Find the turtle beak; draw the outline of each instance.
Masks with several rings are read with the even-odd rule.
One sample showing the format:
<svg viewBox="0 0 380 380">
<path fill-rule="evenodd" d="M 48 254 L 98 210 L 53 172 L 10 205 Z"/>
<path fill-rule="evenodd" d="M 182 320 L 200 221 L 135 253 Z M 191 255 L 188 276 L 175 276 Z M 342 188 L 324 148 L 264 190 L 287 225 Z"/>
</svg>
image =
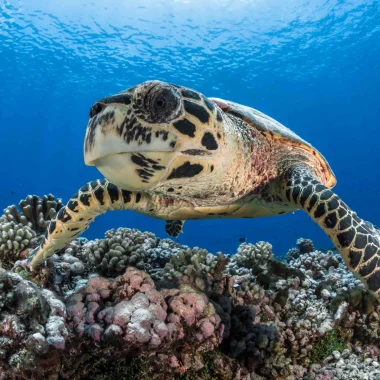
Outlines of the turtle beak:
<svg viewBox="0 0 380 380">
<path fill-rule="evenodd" d="M 132 95 L 128 92 L 124 92 L 116 95 L 104 98 L 98 101 L 92 106 L 90 110 L 89 117 L 92 118 L 98 115 L 99 114 L 106 108 L 107 104 L 123 104 L 127 105 L 131 104 L 132 99 Z"/>
<path fill-rule="evenodd" d="M 89 116 L 91 119 L 97 115 L 101 112 L 103 111 L 106 106 L 104 103 L 100 102 L 97 102 L 91 107 L 90 111 Z"/>
</svg>

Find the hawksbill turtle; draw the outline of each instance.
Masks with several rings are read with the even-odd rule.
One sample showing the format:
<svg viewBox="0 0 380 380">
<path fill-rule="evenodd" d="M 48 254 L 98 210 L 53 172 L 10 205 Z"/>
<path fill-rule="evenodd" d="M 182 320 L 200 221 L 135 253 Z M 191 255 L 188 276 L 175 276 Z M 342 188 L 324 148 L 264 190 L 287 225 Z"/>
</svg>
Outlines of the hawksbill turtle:
<svg viewBox="0 0 380 380">
<path fill-rule="evenodd" d="M 50 223 L 41 245 L 31 252 L 28 262 L 33 269 L 86 230 L 95 217 L 109 210 L 133 210 L 142 214 L 167 221 L 166 230 L 172 237 L 181 232 L 185 220 L 209 218 L 247 218 L 278 215 L 302 209 L 325 231 L 342 255 L 349 269 L 362 279 L 371 291 L 380 299 L 380 238 L 378 229 L 358 216 L 331 190 L 336 183 L 336 179 L 326 159 L 312 146 L 283 125 L 257 110 L 232 102 L 217 98 L 208 98 L 191 89 L 159 81 L 148 81 L 117 94 L 97 101 L 91 108 L 84 144 L 85 163 L 96 167 L 106 179 L 95 180 L 82 186 Z"/>
</svg>

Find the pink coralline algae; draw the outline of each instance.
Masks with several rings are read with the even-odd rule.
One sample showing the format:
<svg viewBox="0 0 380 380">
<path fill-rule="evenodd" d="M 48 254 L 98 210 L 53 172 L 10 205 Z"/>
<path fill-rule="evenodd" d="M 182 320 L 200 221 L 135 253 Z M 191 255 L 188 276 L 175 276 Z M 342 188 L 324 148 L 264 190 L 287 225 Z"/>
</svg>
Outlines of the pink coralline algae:
<svg viewBox="0 0 380 380">
<path fill-rule="evenodd" d="M 181 288 L 161 291 L 156 290 L 154 283 L 147 273 L 133 268 L 128 268 L 124 274 L 114 279 L 108 279 L 100 277 L 94 277 L 90 279 L 86 287 L 69 297 L 66 302 L 68 316 L 71 320 L 69 324 L 73 332 L 80 337 L 84 336 L 98 343 L 110 344 L 116 341 L 126 349 L 131 348 L 149 349 L 160 346 L 165 346 L 168 351 L 172 343 L 178 344 L 179 340 L 202 344 L 206 341 L 212 345 L 217 345 L 223 333 L 220 319 L 212 305 L 204 294 L 199 294 L 188 285 Z M 176 365 L 177 361 L 171 355 L 170 362 Z"/>
<path fill-rule="evenodd" d="M 66 313 L 65 305 L 50 291 L 46 289 L 41 290 L 34 283 L 25 280 L 15 273 L 8 272 L 0 268 L 0 379 L 8 379 L 5 374 L 12 374 L 16 379 L 30 378 L 30 373 L 47 378 L 60 367 L 59 353 L 65 349 L 68 333 L 65 323 Z"/>
</svg>

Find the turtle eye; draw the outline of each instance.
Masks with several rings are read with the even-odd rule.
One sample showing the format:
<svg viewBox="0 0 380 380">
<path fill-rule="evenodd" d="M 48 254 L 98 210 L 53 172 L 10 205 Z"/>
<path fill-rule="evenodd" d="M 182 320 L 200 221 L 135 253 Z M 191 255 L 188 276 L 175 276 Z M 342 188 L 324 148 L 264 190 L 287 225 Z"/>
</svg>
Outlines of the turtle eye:
<svg viewBox="0 0 380 380">
<path fill-rule="evenodd" d="M 154 102 L 154 106 L 155 110 L 161 110 L 165 109 L 166 103 L 165 98 L 161 96 L 160 96 L 156 98 Z"/>
<path fill-rule="evenodd" d="M 177 88 L 169 84 L 157 81 L 151 81 L 144 84 L 133 95 L 133 106 L 135 109 L 136 115 L 141 119 L 149 123 L 167 123 L 173 120 L 179 116 L 183 108 L 181 100 L 180 94 Z"/>
<path fill-rule="evenodd" d="M 178 109 L 180 102 L 179 96 L 175 89 L 170 87 L 161 87 L 149 95 L 148 104 L 148 110 L 152 119 L 159 121 L 164 121 L 169 120 L 174 113 Z"/>
</svg>

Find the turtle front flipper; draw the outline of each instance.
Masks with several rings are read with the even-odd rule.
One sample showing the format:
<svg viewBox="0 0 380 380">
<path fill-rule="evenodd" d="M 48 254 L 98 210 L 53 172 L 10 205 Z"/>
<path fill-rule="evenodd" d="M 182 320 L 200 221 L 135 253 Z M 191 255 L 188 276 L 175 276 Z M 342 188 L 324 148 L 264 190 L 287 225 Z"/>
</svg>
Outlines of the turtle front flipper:
<svg viewBox="0 0 380 380">
<path fill-rule="evenodd" d="M 148 209 L 149 200 L 145 194 L 123 190 L 119 188 L 105 179 L 92 181 L 88 183 L 81 188 L 57 214 L 51 221 L 45 234 L 44 239 L 40 246 L 33 250 L 28 258 L 28 262 L 31 268 L 33 268 L 44 262 L 48 258 L 62 249 L 69 243 L 83 233 L 88 228 L 90 223 L 98 216 L 109 210 L 133 210 L 140 211 Z"/>
<path fill-rule="evenodd" d="M 165 230 L 169 236 L 176 237 L 178 237 L 181 232 L 183 232 L 183 226 L 185 222 L 184 220 L 167 220 L 165 226 Z"/>
<path fill-rule="evenodd" d="M 302 167 L 291 170 L 286 177 L 282 187 L 286 199 L 304 209 L 311 217 L 326 233 L 334 243 L 340 252 L 344 259 L 348 268 L 360 278 L 376 296 L 380 300 L 380 237 L 379 230 L 370 223 L 363 220 L 340 199 L 332 190 L 320 183 L 311 173 L 307 168 Z"/>
</svg>

